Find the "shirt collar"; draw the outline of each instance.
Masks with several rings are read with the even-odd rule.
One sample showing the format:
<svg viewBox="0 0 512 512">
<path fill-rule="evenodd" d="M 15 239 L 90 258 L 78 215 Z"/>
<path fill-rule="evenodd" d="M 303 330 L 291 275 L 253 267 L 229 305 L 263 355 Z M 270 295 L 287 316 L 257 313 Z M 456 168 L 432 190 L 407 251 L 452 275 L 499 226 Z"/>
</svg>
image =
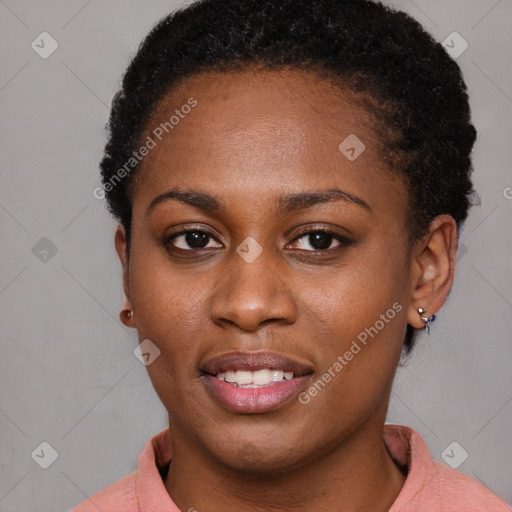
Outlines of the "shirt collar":
<svg viewBox="0 0 512 512">
<path fill-rule="evenodd" d="M 405 469 L 407 476 L 403 487 L 389 512 L 398 512 L 405 509 L 411 498 L 427 485 L 429 480 L 436 474 L 428 449 L 421 437 L 411 428 L 399 425 L 384 424 L 383 438 L 389 453 L 397 464 Z M 171 459 L 172 454 L 170 433 L 168 428 L 156 435 L 148 442 L 140 455 L 138 460 L 137 487 L 140 505 L 140 509 L 144 511 L 149 510 L 153 512 L 180 512 L 170 497 L 164 485 L 160 472 L 165 470 Z"/>
</svg>

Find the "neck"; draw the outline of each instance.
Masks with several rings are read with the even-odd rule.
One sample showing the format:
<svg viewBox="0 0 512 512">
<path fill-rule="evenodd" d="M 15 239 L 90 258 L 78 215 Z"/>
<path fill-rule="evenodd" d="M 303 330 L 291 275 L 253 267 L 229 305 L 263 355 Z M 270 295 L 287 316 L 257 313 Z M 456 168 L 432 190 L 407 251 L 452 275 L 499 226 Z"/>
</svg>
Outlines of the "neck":
<svg viewBox="0 0 512 512">
<path fill-rule="evenodd" d="M 362 427 L 322 454 L 295 470 L 265 475 L 239 472 L 227 467 L 195 446 L 190 446 L 191 440 L 181 436 L 173 436 L 173 457 L 169 472 L 164 483 L 169 494 L 180 510 L 210 512 L 221 510 L 236 510 L 240 512 L 277 510 L 289 512 L 312 510 L 323 512 L 338 510 L 353 512 L 368 510 L 385 512 L 389 510 L 404 484 L 405 476 L 392 460 L 385 447 L 382 436 L 384 420 Z"/>
</svg>

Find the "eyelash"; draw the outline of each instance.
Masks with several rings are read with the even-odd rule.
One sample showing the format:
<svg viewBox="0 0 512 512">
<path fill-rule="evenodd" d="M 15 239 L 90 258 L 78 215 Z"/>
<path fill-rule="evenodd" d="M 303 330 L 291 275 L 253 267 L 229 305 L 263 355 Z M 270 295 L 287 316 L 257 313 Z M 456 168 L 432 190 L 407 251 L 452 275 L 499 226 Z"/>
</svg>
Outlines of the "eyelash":
<svg viewBox="0 0 512 512">
<path fill-rule="evenodd" d="M 299 251 L 303 251 L 309 254 L 323 255 L 330 254 L 343 248 L 352 245 L 353 241 L 338 233 L 326 228 L 318 228 L 299 233 L 290 243 L 290 244 L 312 234 L 320 233 L 325 234 L 331 237 L 340 243 L 337 247 L 326 249 L 318 249 L 310 250 L 298 249 Z M 203 251 L 208 251 L 211 250 L 207 248 L 185 249 L 175 247 L 172 243 L 173 240 L 181 236 L 191 233 L 201 233 L 218 242 L 212 234 L 206 230 L 197 228 L 198 229 L 188 229 L 164 237 L 163 244 L 168 251 L 170 249 L 182 253 L 195 253 Z"/>
</svg>

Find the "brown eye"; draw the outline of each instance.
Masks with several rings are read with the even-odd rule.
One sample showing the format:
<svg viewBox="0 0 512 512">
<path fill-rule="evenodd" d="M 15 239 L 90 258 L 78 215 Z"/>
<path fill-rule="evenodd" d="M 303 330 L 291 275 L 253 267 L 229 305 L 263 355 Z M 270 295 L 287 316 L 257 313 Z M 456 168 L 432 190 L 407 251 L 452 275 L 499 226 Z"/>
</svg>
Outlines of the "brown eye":
<svg viewBox="0 0 512 512">
<path fill-rule="evenodd" d="M 294 240 L 291 245 L 294 248 L 309 251 L 324 251 L 350 245 L 351 241 L 336 233 L 324 230 L 317 230 L 313 231 L 310 231 L 301 235 Z"/>
<path fill-rule="evenodd" d="M 183 231 L 168 237 L 165 242 L 168 247 L 169 245 L 182 250 L 187 250 L 202 249 L 214 247 L 222 247 L 222 245 L 209 245 L 210 242 L 214 242 L 214 239 L 212 235 L 204 231 L 198 230 L 190 230 L 188 231 Z"/>
</svg>

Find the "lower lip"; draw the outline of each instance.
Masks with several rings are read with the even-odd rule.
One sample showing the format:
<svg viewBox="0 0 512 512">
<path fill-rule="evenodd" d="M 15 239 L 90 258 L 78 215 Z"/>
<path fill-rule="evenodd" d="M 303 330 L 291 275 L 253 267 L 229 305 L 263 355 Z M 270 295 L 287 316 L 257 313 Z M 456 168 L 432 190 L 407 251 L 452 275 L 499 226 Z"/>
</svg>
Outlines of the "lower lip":
<svg viewBox="0 0 512 512">
<path fill-rule="evenodd" d="M 239 388 L 223 381 L 212 375 L 206 375 L 203 377 L 207 388 L 220 403 L 228 410 L 235 413 L 262 413 L 272 411 L 280 407 L 298 395 L 309 379 L 311 375 L 307 375 L 277 382 L 271 385 L 257 388 Z"/>
</svg>

